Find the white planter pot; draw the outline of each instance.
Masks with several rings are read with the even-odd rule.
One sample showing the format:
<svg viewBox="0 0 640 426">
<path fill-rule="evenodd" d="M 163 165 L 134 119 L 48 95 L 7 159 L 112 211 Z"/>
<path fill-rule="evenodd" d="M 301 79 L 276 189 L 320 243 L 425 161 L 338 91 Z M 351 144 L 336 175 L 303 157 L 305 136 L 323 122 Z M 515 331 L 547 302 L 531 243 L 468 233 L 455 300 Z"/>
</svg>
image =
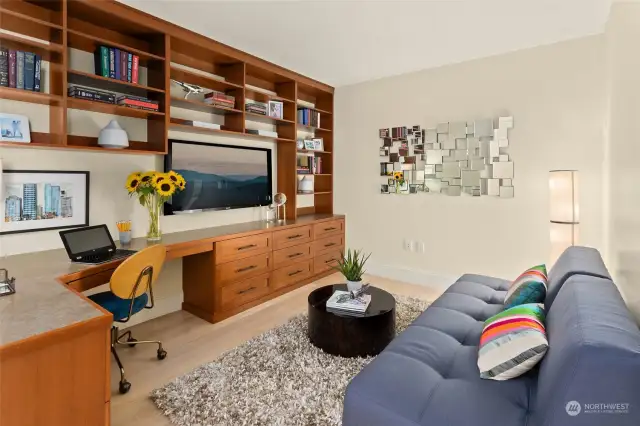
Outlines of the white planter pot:
<svg viewBox="0 0 640 426">
<path fill-rule="evenodd" d="M 362 281 L 351 281 L 347 280 L 347 287 L 349 291 L 356 291 L 360 290 L 363 284 L 362 285 Z"/>
</svg>

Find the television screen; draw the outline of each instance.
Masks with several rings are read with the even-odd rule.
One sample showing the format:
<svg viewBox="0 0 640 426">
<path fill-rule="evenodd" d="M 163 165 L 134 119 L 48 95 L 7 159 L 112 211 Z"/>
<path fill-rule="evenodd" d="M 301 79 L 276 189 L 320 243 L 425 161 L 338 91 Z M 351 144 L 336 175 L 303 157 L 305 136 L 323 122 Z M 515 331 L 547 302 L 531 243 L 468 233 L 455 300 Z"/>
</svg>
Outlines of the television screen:
<svg viewBox="0 0 640 426">
<path fill-rule="evenodd" d="M 184 191 L 176 193 L 165 207 L 165 214 L 203 210 L 240 208 L 271 204 L 272 184 L 271 150 L 269 149 L 170 140 L 169 154 L 165 158 L 165 171 L 173 170 L 182 175 L 186 181 L 186 187 Z"/>
</svg>

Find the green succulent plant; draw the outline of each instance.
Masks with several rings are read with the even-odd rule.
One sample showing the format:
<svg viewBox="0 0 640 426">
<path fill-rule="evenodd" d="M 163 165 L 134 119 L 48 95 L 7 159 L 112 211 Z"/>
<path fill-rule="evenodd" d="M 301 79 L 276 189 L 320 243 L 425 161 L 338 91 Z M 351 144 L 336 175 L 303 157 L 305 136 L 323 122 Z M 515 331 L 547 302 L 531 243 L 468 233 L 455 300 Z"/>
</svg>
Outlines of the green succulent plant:
<svg viewBox="0 0 640 426">
<path fill-rule="evenodd" d="M 366 255 L 360 250 L 356 250 L 348 249 L 346 253 L 342 255 L 340 260 L 338 260 L 337 265 L 333 268 L 343 274 L 347 280 L 357 282 L 362 280 L 362 276 L 365 272 L 364 266 L 371 254 Z"/>
</svg>

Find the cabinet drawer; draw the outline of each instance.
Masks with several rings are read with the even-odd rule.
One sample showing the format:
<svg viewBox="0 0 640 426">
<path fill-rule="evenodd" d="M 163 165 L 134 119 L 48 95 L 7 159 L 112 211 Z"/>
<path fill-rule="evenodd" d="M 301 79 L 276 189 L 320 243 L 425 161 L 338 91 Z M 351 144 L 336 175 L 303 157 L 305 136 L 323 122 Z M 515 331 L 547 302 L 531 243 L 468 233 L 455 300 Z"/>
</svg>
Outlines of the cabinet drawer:
<svg viewBox="0 0 640 426">
<path fill-rule="evenodd" d="M 311 276 L 311 260 L 305 260 L 307 261 L 298 262 L 282 268 L 273 271 L 272 274 L 271 289 L 274 290 L 280 289 L 301 281 Z"/>
<path fill-rule="evenodd" d="M 282 249 L 273 252 L 273 264 L 274 269 L 280 268 L 299 261 L 309 259 L 312 257 L 312 243 L 308 243 L 299 245 Z"/>
<path fill-rule="evenodd" d="M 243 281 L 229 284 L 220 288 L 220 300 L 218 306 L 223 310 L 237 307 L 264 296 L 269 293 L 269 282 L 270 274 L 266 273 Z"/>
<path fill-rule="evenodd" d="M 337 265 L 337 262 L 341 257 L 343 250 L 342 246 L 337 250 L 332 250 L 318 256 L 314 257 L 313 264 L 313 273 L 318 274 L 326 271 Z"/>
<path fill-rule="evenodd" d="M 274 246 L 274 250 L 280 249 L 312 241 L 312 228 L 310 224 L 309 226 L 298 227 L 291 229 L 276 231 L 273 234 Z"/>
<path fill-rule="evenodd" d="M 344 220 L 336 220 L 319 223 L 314 225 L 314 235 L 315 239 L 325 238 L 332 235 L 339 234 L 343 233 L 344 229 Z"/>
<path fill-rule="evenodd" d="M 215 278 L 217 285 L 223 285 L 227 283 L 244 280 L 261 274 L 271 270 L 271 257 L 270 253 L 265 253 L 259 255 L 222 264 L 216 266 Z"/>
<path fill-rule="evenodd" d="M 319 239 L 314 242 L 314 255 L 317 256 L 324 253 L 328 251 L 335 251 L 335 249 L 340 247 L 344 245 L 344 234 L 332 236 L 325 238 Z"/>
<path fill-rule="evenodd" d="M 219 264 L 256 255 L 261 253 L 265 253 L 271 250 L 271 233 L 262 234 L 249 236 L 222 241 L 215 243 L 215 254 L 216 264 Z"/>
</svg>

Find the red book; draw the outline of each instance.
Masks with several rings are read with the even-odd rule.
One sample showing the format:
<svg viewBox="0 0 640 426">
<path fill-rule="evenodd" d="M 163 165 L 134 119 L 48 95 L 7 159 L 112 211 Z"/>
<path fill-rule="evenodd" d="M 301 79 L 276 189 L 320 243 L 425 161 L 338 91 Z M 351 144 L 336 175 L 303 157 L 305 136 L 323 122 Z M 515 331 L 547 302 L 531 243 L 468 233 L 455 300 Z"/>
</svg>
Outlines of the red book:
<svg viewBox="0 0 640 426">
<path fill-rule="evenodd" d="M 120 79 L 123 81 L 127 81 L 127 66 L 128 56 L 127 52 L 121 50 L 120 53 Z"/>
<path fill-rule="evenodd" d="M 133 55 L 132 66 L 132 83 L 138 84 L 138 74 L 139 60 L 139 56 L 135 55 Z"/>
<path fill-rule="evenodd" d="M 159 109 L 158 105 L 151 103 L 146 102 L 132 99 L 124 99 L 119 102 L 120 104 L 127 105 L 137 106 L 151 109 L 155 110 Z"/>
<path fill-rule="evenodd" d="M 9 50 L 8 67 L 9 65 L 8 71 L 9 87 L 16 88 L 17 76 L 17 69 L 16 50 L 11 49 Z"/>
</svg>

